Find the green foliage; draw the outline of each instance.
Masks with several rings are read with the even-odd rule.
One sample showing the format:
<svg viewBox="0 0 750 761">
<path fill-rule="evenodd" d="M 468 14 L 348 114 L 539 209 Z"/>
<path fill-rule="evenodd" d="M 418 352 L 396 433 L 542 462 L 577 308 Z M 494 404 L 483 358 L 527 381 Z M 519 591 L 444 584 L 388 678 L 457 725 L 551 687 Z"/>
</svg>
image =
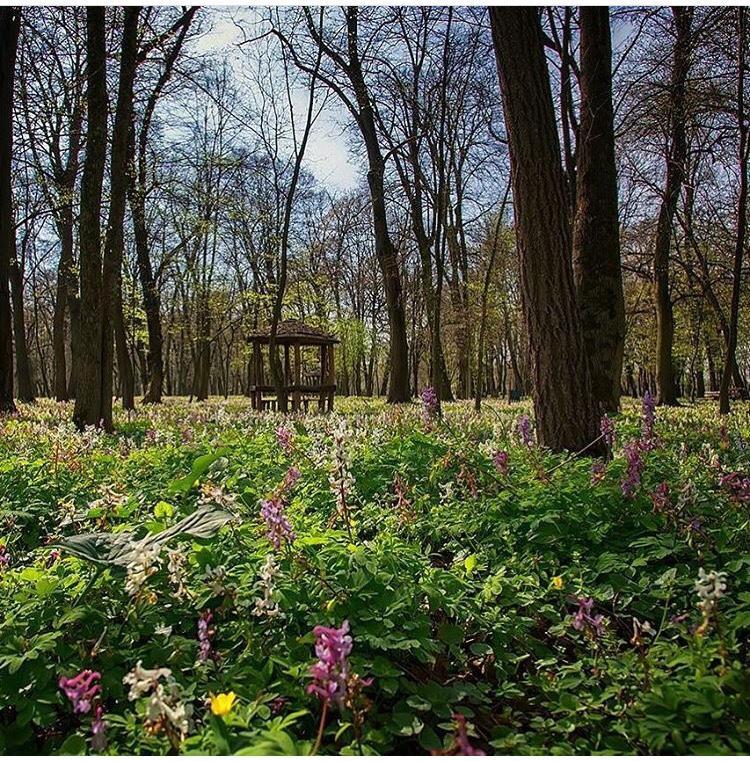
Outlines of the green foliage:
<svg viewBox="0 0 750 761">
<path fill-rule="evenodd" d="M 9 562 L 0 568 L 0 753 L 90 753 L 92 716 L 75 714 L 57 682 L 89 668 L 99 673 L 109 753 L 308 754 L 315 748 L 322 703 L 308 692 L 316 625 L 338 626 L 348 619 L 354 641 L 350 671 L 371 679 L 356 710 L 332 705 L 323 728 L 321 753 L 425 753 L 453 747 L 456 712 L 465 715 L 472 744 L 496 753 L 743 753 L 750 751 L 750 572 L 748 507 L 720 483 L 723 473 L 750 473 L 747 408 L 742 405 L 724 422 L 705 404 L 657 413 L 658 448 L 645 452 L 642 479 L 632 498 L 622 496 L 623 444 L 641 435 L 639 408 L 630 403 L 616 421 L 618 442 L 602 476 L 592 478 L 592 460 L 563 457 L 518 444 L 512 432 L 522 405 L 487 404 L 479 417 L 465 404 L 445 405 L 446 420 L 426 427 L 417 404 L 399 409 L 351 398 L 337 417 L 257 415 L 241 400 L 193 405 L 175 399 L 118 422 L 116 435 L 77 431 L 57 421 L 69 418 L 70 406 L 41 402 L 0 423 L 0 540 Z M 141 661 L 144 668 L 169 668 L 179 705 L 193 709 L 188 731 L 176 737 L 146 722 L 147 695 L 131 701 L 122 679 Z M 273 548 L 259 513 L 260 502 L 279 492 L 291 465 L 302 473 L 283 498 L 296 539 L 276 552 L 272 588 L 265 589 L 262 571 Z M 342 424 L 343 468 L 352 474 L 343 514 L 331 488 L 334 430 Z M 712 606 L 701 607 L 694 585 L 700 568 L 726 572 L 726 591 Z M 210 646 L 217 658 L 199 659 L 198 621 L 204 611 L 212 611 Z M 213 715 L 206 700 L 232 690 L 238 701 L 227 715 Z M 602 624 L 574 626 L 580 601 L 590 598 Z M 283 423 L 293 435 L 289 454 L 277 443 L 276 428 Z M 509 453 L 507 474 L 492 463 L 498 449 Z M 670 489 L 666 507 L 651 498 L 664 481 Z"/>
</svg>

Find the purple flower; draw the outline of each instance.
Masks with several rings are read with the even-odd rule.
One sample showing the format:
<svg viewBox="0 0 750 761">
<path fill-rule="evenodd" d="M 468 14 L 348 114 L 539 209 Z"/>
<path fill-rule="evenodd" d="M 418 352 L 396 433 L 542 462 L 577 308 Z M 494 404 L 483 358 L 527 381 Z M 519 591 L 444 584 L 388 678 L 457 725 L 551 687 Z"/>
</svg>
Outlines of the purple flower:
<svg viewBox="0 0 750 761">
<path fill-rule="evenodd" d="M 428 386 L 423 391 L 421 395 L 423 410 L 423 420 L 426 425 L 430 425 L 432 421 L 438 416 L 439 402 L 437 394 L 433 387 Z"/>
<path fill-rule="evenodd" d="M 639 485 L 640 485 L 642 473 L 645 466 L 640 441 L 631 441 L 623 448 L 627 463 L 627 469 L 625 477 L 621 483 L 622 492 L 624 496 L 632 496 Z"/>
<path fill-rule="evenodd" d="M 484 751 L 473 747 L 468 737 L 466 726 L 466 720 L 463 715 L 458 713 L 453 715 L 456 725 L 455 740 L 456 750 L 458 751 L 457 755 L 470 756 L 482 756 L 486 755 Z"/>
<path fill-rule="evenodd" d="M 507 451 L 499 450 L 494 453 L 492 461 L 498 471 L 498 472 L 504 476 L 508 474 L 509 455 Z"/>
<path fill-rule="evenodd" d="M 349 671 L 348 658 L 353 646 L 352 638 L 349 634 L 349 624 L 345 619 L 340 628 L 320 626 L 316 626 L 313 631 L 316 637 L 315 652 L 318 660 L 311 668 L 311 674 L 313 681 L 307 688 L 308 693 L 315 694 L 326 703 L 342 701 L 346 693 Z"/>
<path fill-rule="evenodd" d="M 750 503 L 750 477 L 744 475 L 738 472 L 732 472 L 725 475 L 720 478 L 720 485 L 729 491 L 733 500 L 740 503 Z"/>
<path fill-rule="evenodd" d="M 93 698 L 101 691 L 101 686 L 95 683 L 102 677 L 100 673 L 87 669 L 82 671 L 74 677 L 70 678 L 62 676 L 59 680 L 58 685 L 72 703 L 74 712 L 78 714 L 86 714 L 91 710 Z"/>
<path fill-rule="evenodd" d="M 655 410 L 656 402 L 654 398 L 647 389 L 643 396 L 642 407 L 641 444 L 643 451 L 648 451 L 656 447 L 657 443 L 655 432 Z"/>
<path fill-rule="evenodd" d="M 282 495 L 275 494 L 270 498 L 262 501 L 261 506 L 261 517 L 265 522 L 268 530 L 267 537 L 274 547 L 274 549 L 279 550 L 283 541 L 290 544 L 295 540 L 296 536 L 288 519 L 285 514 L 285 504 Z"/>
<path fill-rule="evenodd" d="M 523 414 L 518 418 L 516 426 L 520 441 L 525 446 L 530 447 L 533 442 L 533 436 L 531 420 L 528 415 Z"/>
<path fill-rule="evenodd" d="M 95 707 L 94 718 L 91 725 L 92 738 L 91 745 L 93 751 L 100 753 L 106 748 L 107 744 L 106 731 L 108 724 L 102 717 L 103 713 L 103 709 L 100 704 Z"/>
<path fill-rule="evenodd" d="M 292 489 L 301 476 L 301 471 L 295 466 L 291 466 L 288 470 L 282 483 L 281 488 L 283 493 Z"/>
<path fill-rule="evenodd" d="M 0 544 L 0 568 L 5 568 L 9 566 L 11 561 L 11 557 L 9 552 L 4 544 Z"/>
<path fill-rule="evenodd" d="M 573 628 L 579 631 L 587 631 L 593 636 L 597 637 L 603 635 L 603 615 L 599 614 L 595 616 L 590 615 L 593 609 L 594 602 L 592 598 L 579 598 L 577 601 L 578 609 L 574 615 L 572 623 Z"/>
<path fill-rule="evenodd" d="M 276 439 L 279 446 L 288 457 L 293 453 L 293 434 L 291 430 L 282 424 L 276 430 Z"/>
<path fill-rule="evenodd" d="M 661 482 L 656 488 L 652 494 L 652 501 L 655 512 L 665 512 L 669 510 L 670 504 L 669 486 L 667 482 Z"/>
<path fill-rule="evenodd" d="M 600 425 L 600 431 L 609 450 L 613 449 L 615 442 L 615 428 L 614 423 L 610 417 L 606 414 L 601 418 Z"/>
<path fill-rule="evenodd" d="M 198 625 L 199 657 L 199 662 L 205 662 L 210 659 L 217 660 L 218 656 L 214 649 L 212 641 L 215 633 L 215 629 L 211 625 L 213 618 L 212 611 L 208 610 L 202 613 L 199 618 Z"/>
</svg>

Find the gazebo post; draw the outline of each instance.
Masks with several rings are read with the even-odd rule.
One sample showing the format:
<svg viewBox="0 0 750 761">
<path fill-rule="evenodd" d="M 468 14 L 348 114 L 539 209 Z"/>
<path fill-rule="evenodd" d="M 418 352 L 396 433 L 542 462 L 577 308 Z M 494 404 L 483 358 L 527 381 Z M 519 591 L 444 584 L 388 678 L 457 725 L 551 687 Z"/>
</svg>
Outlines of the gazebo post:
<svg viewBox="0 0 750 761">
<path fill-rule="evenodd" d="M 289 345 L 285 343 L 284 348 L 284 387 L 289 386 L 291 382 L 291 377 L 290 358 Z"/>
<path fill-rule="evenodd" d="M 325 394 L 323 389 L 326 379 L 326 364 L 328 348 L 325 344 L 320 344 L 320 385 L 321 386 L 318 403 L 318 410 L 321 414 L 324 410 L 325 400 Z"/>
<path fill-rule="evenodd" d="M 328 348 L 328 361 L 327 365 L 328 375 L 328 383 L 331 387 L 335 385 L 335 376 L 334 353 L 334 346 L 332 343 Z M 334 390 L 328 390 L 328 411 L 329 413 L 333 411 L 334 397 Z"/>
<path fill-rule="evenodd" d="M 253 341 L 253 355 L 252 360 L 253 374 L 252 405 L 254 410 L 260 410 L 262 405 L 262 393 L 259 388 L 262 382 L 260 366 L 261 364 L 261 347 L 259 341 Z"/>
<path fill-rule="evenodd" d="M 301 357 L 300 344 L 298 341 L 294 343 L 294 384 L 295 388 L 292 397 L 292 408 L 294 412 L 298 412 L 300 409 L 301 394 L 300 390 L 301 382 Z"/>
</svg>

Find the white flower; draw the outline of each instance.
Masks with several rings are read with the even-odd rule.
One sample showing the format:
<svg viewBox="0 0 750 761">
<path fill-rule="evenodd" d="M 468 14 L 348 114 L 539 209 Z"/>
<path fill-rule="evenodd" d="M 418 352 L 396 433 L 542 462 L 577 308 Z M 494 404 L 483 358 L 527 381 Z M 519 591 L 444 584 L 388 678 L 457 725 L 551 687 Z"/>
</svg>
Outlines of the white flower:
<svg viewBox="0 0 750 761">
<path fill-rule="evenodd" d="M 160 554 L 160 547 L 155 546 L 142 545 L 139 550 L 134 560 L 129 563 L 127 567 L 127 574 L 125 586 L 126 592 L 133 597 L 137 596 L 141 592 L 149 578 L 156 573 L 161 563 Z"/>
<path fill-rule="evenodd" d="M 198 502 L 200 504 L 213 504 L 230 510 L 238 505 L 236 496 L 225 491 L 222 486 L 207 483 L 201 485 L 201 493 Z"/>
<path fill-rule="evenodd" d="M 130 686 L 130 690 L 128 696 L 129 700 L 133 701 L 141 697 L 156 687 L 161 678 L 170 678 L 172 673 L 170 669 L 166 668 L 147 669 L 142 667 L 142 661 L 138 660 L 137 664 L 123 679 L 123 683 Z"/>
<path fill-rule="evenodd" d="M 167 549 L 168 561 L 168 570 L 170 583 L 174 586 L 176 595 L 179 599 L 188 595 L 188 591 L 185 584 L 186 579 L 185 570 L 187 559 L 185 553 L 179 549 Z"/>
<path fill-rule="evenodd" d="M 700 600 L 699 606 L 712 606 L 722 597 L 723 597 L 727 587 L 726 580 L 726 573 L 714 571 L 707 572 L 702 568 L 699 569 L 699 576 L 695 583 L 695 590 Z"/>
<path fill-rule="evenodd" d="M 275 590 L 275 578 L 278 574 L 279 568 L 273 553 L 269 553 L 263 566 L 260 573 L 261 589 L 263 593 L 263 597 L 256 598 L 254 602 L 253 614 L 260 617 L 271 618 L 275 618 L 283 615 L 277 603 L 273 598 L 273 594 Z"/>
<path fill-rule="evenodd" d="M 229 591 L 226 582 L 227 572 L 225 566 L 217 566 L 216 568 L 206 565 L 204 574 L 202 578 L 214 596 L 220 596 L 225 594 Z"/>
</svg>

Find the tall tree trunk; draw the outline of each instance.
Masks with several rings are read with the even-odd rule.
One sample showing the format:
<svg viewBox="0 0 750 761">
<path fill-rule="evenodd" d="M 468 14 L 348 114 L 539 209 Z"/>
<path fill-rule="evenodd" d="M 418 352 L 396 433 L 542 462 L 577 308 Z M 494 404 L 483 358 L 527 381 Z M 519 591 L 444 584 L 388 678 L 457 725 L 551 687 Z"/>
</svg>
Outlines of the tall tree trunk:
<svg viewBox="0 0 750 761">
<path fill-rule="evenodd" d="M 123 394 L 123 406 L 127 409 L 133 408 L 132 366 L 126 345 L 122 315 L 121 276 L 124 244 L 124 224 L 128 175 L 128 148 L 132 114 L 134 81 L 137 66 L 139 6 L 125 7 L 121 48 L 117 103 L 113 129 L 110 165 L 110 199 L 102 277 L 102 293 L 104 322 L 102 334 L 102 419 L 107 430 L 112 430 L 112 387 L 114 356 L 114 337 L 119 325 L 119 338 L 117 342 L 118 368 Z"/>
<path fill-rule="evenodd" d="M 79 334 L 77 353 L 72 360 L 78 371 L 77 376 L 74 421 L 81 428 L 88 425 L 99 425 L 102 420 L 102 336 L 103 320 L 101 230 L 102 187 L 106 157 L 107 131 L 106 47 L 105 11 L 103 7 L 88 6 L 87 11 L 87 78 L 86 95 L 88 119 L 86 151 L 81 184 L 79 234 L 80 307 Z"/>
<path fill-rule="evenodd" d="M 25 402 L 34 402 L 34 388 L 28 351 L 23 292 L 23 270 L 17 255 L 11 263 L 10 274 L 10 284 L 13 308 L 13 329 L 15 346 L 16 374 L 18 384 L 17 395 L 18 399 Z"/>
<path fill-rule="evenodd" d="M 654 295 L 656 314 L 656 367 L 658 404 L 674 405 L 678 403 L 672 354 L 674 334 L 674 320 L 670 289 L 669 265 L 670 261 L 670 246 L 674 217 L 684 177 L 684 167 L 687 149 L 686 134 L 686 83 L 690 62 L 692 8 L 674 6 L 673 11 L 676 34 L 670 88 L 670 135 L 667 160 L 665 189 L 660 207 L 654 243 Z"/>
<path fill-rule="evenodd" d="M 611 57 L 611 40 L 608 7 L 582 6 L 580 10 L 580 70 L 581 112 L 577 153 L 578 157 L 576 177 L 576 211 L 573 235 L 573 265 L 584 340 L 591 370 L 592 390 L 595 400 L 603 411 L 613 412 L 619 409 L 625 333 L 625 311 L 619 242 L 618 199 L 613 123 Z"/>
<path fill-rule="evenodd" d="M 740 183 L 737 208 L 737 221 L 733 273 L 733 283 L 729 323 L 729 333 L 719 395 L 719 411 L 723 414 L 730 412 L 729 392 L 733 368 L 736 364 L 735 356 L 737 343 L 743 259 L 744 255 L 747 223 L 748 169 L 748 151 L 749 147 L 747 118 L 745 110 L 745 64 L 746 8 L 738 6 L 738 65 L 737 88 L 737 118 L 739 134 L 739 171 Z"/>
<path fill-rule="evenodd" d="M 15 62 L 20 29 L 21 13 L 20 8 L 0 7 L 0 413 L 15 411 L 14 394 L 13 344 L 9 282 L 11 264 L 15 259 L 15 228 L 12 199 L 13 108 Z"/>
<path fill-rule="evenodd" d="M 376 254 L 384 279 L 390 335 L 390 377 L 388 387 L 388 402 L 393 403 L 406 402 L 411 398 L 409 382 L 406 321 L 400 269 L 397 254 L 388 230 L 385 198 L 384 177 L 385 164 L 379 145 L 372 103 L 364 78 L 358 48 L 358 9 L 354 6 L 346 9 L 349 61 L 348 72 L 355 94 L 359 110 L 358 123 L 368 157 L 368 170 L 367 177 L 372 209 Z"/>
<path fill-rule="evenodd" d="M 163 337 L 160 297 L 150 258 L 145 208 L 147 189 L 147 149 L 149 132 L 157 102 L 170 78 L 197 8 L 189 8 L 184 16 L 185 22 L 165 58 L 164 68 L 147 101 L 137 142 L 135 135 L 135 127 L 131 125 L 130 146 L 132 152 L 128 188 L 128 197 L 132 218 L 139 278 L 143 295 L 143 300 L 148 336 L 148 355 L 147 359 L 148 381 L 144 386 L 144 403 L 160 403 L 162 399 L 162 389 L 164 380 Z"/>
<path fill-rule="evenodd" d="M 515 7 L 490 8 L 493 39 L 497 60 L 510 151 L 520 263 L 522 306 L 531 353 L 535 416 L 539 443 L 556 451 L 585 449 L 598 437 L 599 417 L 593 395 L 574 288 L 571 261 L 571 235 L 568 214 L 568 199 L 563 172 L 541 27 L 535 7 Z"/>
</svg>

